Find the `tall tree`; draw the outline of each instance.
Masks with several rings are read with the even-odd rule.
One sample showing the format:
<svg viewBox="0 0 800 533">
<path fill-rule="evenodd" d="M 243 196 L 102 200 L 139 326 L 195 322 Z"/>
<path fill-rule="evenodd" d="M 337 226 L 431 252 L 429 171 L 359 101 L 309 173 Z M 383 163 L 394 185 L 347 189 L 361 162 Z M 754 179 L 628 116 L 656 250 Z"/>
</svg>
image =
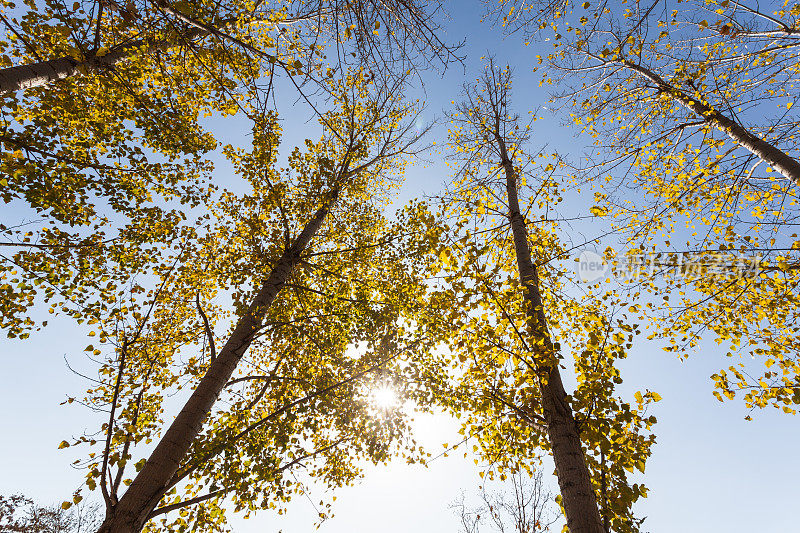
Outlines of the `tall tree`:
<svg viewBox="0 0 800 533">
<path fill-rule="evenodd" d="M 599 141 L 598 145 L 615 151 L 613 167 L 627 161 L 633 164 L 632 184 L 644 192 L 645 202 L 624 203 L 618 194 L 605 202 L 631 238 L 633 261 L 646 254 L 664 280 L 633 281 L 653 294 L 677 291 L 679 297 L 649 308 L 657 333 L 668 341 L 668 349 L 682 353 L 696 345 L 706 330 L 739 361 L 713 376 L 717 399 L 743 397 L 748 407 L 775 406 L 793 414 L 800 403 L 800 355 L 797 350 L 798 284 L 797 272 L 796 203 L 800 165 L 797 161 L 795 91 L 798 68 L 798 43 L 792 29 L 797 26 L 798 7 L 770 15 L 739 3 L 721 1 L 705 5 L 691 4 L 667 13 L 659 3 L 643 3 L 618 22 L 599 16 L 591 30 L 565 45 L 566 69 L 585 75 L 586 86 L 596 85 L 596 97 L 580 91 L 569 98 L 580 111 L 576 120 Z M 683 247 L 670 243 L 686 239 Z"/>
<path fill-rule="evenodd" d="M 213 46 L 224 45 L 217 53 L 231 63 L 228 68 L 257 68 L 253 65 L 235 64 L 236 50 L 247 56 L 248 63 L 259 63 L 264 60 L 283 70 L 297 70 L 305 66 L 316 69 L 315 50 L 321 51 L 331 37 L 338 60 L 346 66 L 351 55 L 364 66 L 388 65 L 395 61 L 414 63 L 422 57 L 446 63 L 454 57 L 454 49 L 440 40 L 436 18 L 442 7 L 438 2 L 426 3 L 366 0 L 353 2 L 315 0 L 311 2 L 243 2 L 232 0 L 209 6 L 194 3 L 175 5 L 165 0 L 154 2 L 77 2 L 70 6 L 57 0 L 38 4 L 31 0 L 24 3 L 31 9 L 18 22 L 16 18 L 2 18 L 10 36 L 15 64 L 7 56 L 0 72 L 0 94 L 38 87 L 88 72 L 113 71 L 123 63 L 136 62 L 146 55 L 162 61 L 160 55 L 180 49 L 205 61 L 213 58 L 202 52 L 210 40 Z M 357 42 L 351 52 L 341 43 L 352 38 Z M 208 63 L 208 71 L 225 77 L 225 72 Z M 6 2 L 6 7 L 15 8 L 13 2 Z"/>
<path fill-rule="evenodd" d="M 434 15 L 438 4 L 378 2 L 222 2 L 215 5 L 93 1 L 71 4 L 47 0 L 26 3 L 27 11 L 20 13 L 7 1 L 8 14 L 0 19 L 7 33 L 0 45 L 0 81 L 7 82 L 2 91 L 0 141 L 4 148 L 0 158 L 0 196 L 10 212 L 1 225 L 3 259 L 0 269 L 3 297 L 0 325 L 13 336 L 26 336 L 41 320 L 33 311 L 43 305 L 84 319 L 104 312 L 103 296 L 133 273 L 142 271 L 158 246 L 179 238 L 182 219 L 195 217 L 199 205 L 207 206 L 213 190 L 209 152 L 219 146 L 204 118 L 259 113 L 249 102 L 271 102 L 280 76 L 314 107 L 319 105 L 312 93 L 326 89 L 325 80 L 352 62 L 388 78 L 437 57 L 443 64 L 453 58 L 453 49 L 439 41 Z"/>
<path fill-rule="evenodd" d="M 454 159 L 458 162 L 457 181 L 442 203 L 447 226 L 441 229 L 438 269 L 444 287 L 433 295 L 431 306 L 449 329 L 453 363 L 463 367 L 454 405 L 469 405 L 465 431 L 477 436 L 489 458 L 512 470 L 516 457 L 534 457 L 538 448 L 548 449 L 553 457 L 569 531 L 604 531 L 604 519 L 615 530 L 636 531 L 639 523 L 629 514 L 632 503 L 647 491 L 637 484 L 628 486 L 625 470 L 642 470 L 654 438 L 646 434 L 655 419 L 644 415 L 645 405 L 659 397 L 654 393 L 636 393 L 637 408 L 613 398 L 614 386 L 621 382 L 615 361 L 626 356 L 635 328 L 622 318 L 614 318 L 614 307 L 621 305 L 609 294 L 605 306 L 599 299 L 579 297 L 567 290 L 568 279 L 556 261 L 564 252 L 556 222 L 551 216 L 561 194 L 552 163 L 543 168 L 522 152 L 529 131 L 510 110 L 511 73 L 491 62 L 477 84 L 466 86 L 464 100 L 453 115 L 450 142 Z M 566 394 L 560 371 L 563 351 L 572 352 L 579 386 L 573 395 Z M 596 494 L 602 495 L 602 517 Z"/>
<path fill-rule="evenodd" d="M 278 502 L 285 493 L 281 473 L 303 455 L 328 457 L 329 468 L 319 467 L 319 475 L 333 485 L 348 481 L 355 471 L 345 459 L 351 452 L 383 460 L 396 432 L 391 423 L 381 426 L 363 417 L 364 404 L 355 400 L 357 379 L 381 366 L 381 356 L 355 364 L 344 353 L 351 343 L 376 340 L 376 331 L 391 332 L 403 299 L 415 295 L 403 281 L 404 271 L 371 243 L 382 226 L 376 204 L 392 184 L 392 172 L 402 168 L 415 138 L 401 121 L 413 110 L 399 100 L 398 85 L 374 91 L 368 73 L 359 70 L 341 80 L 330 80 L 338 108 L 320 117 L 326 135 L 319 143 L 306 142 L 306 152 L 294 151 L 290 158 L 291 171 L 274 171 L 278 126 L 270 112 L 254 124 L 254 146 L 251 153 L 228 149 L 229 157 L 252 185 L 253 193 L 242 198 L 226 194 L 219 209 L 220 223 L 179 245 L 175 265 L 162 266 L 163 288 L 153 290 L 143 303 L 121 301 L 98 327 L 100 340 L 116 348 L 100 374 L 102 385 L 90 394 L 92 401 L 109 404 L 111 412 L 102 453 L 89 463 L 89 485 L 102 488 L 108 511 L 101 531 L 139 531 L 154 515 L 235 493 L 238 507 L 252 509 L 258 506 L 248 497 L 274 489 Z M 133 445 L 156 438 L 163 395 L 173 387 L 188 387 L 193 391 L 173 422 L 164 431 L 146 461 L 140 461 L 125 493 L 118 495 Z M 199 339 L 216 346 L 205 300 L 217 290 L 232 291 L 234 310 L 231 330 L 218 352 L 215 348 L 203 362 L 196 353 L 186 362 L 179 356 Z M 214 524 L 219 514 L 205 515 L 195 508 L 195 518 L 205 525 Z M 227 391 L 234 396 L 225 409 L 215 410 L 218 397 Z M 197 492 L 216 478 L 226 483 L 204 495 Z M 250 375 L 233 378 L 236 370 L 248 370 Z M 275 505 L 270 494 L 262 506 Z M 252 344 L 268 343 L 254 352 Z M 277 372 L 287 380 L 268 377 Z M 392 283 L 378 283 L 386 275 Z M 179 485 L 184 496 L 176 496 Z"/>
<path fill-rule="evenodd" d="M 563 82 L 562 102 L 568 104 L 575 122 L 595 139 L 597 150 L 588 163 L 580 165 L 583 174 L 590 172 L 599 188 L 597 212 L 616 216 L 616 226 L 629 237 L 628 246 L 618 259 L 634 294 L 646 289 L 645 312 L 657 335 L 667 340 L 667 348 L 683 355 L 709 333 L 737 362 L 713 376 L 718 399 L 743 397 L 748 407 L 774 406 L 793 414 L 800 403 L 800 355 L 797 350 L 798 299 L 796 209 L 800 164 L 798 160 L 796 101 L 799 8 L 788 3 L 773 13 L 735 1 L 688 2 L 673 6 L 659 2 L 621 2 L 622 10 L 607 4 L 564 4 L 553 19 L 543 24 L 537 2 L 516 6 L 510 24 L 528 34 L 546 27 L 556 33 L 554 52 L 538 60 L 549 64 L 545 77 L 553 83 Z M 642 272 L 630 273 L 631 265 L 650 263 Z"/>
</svg>

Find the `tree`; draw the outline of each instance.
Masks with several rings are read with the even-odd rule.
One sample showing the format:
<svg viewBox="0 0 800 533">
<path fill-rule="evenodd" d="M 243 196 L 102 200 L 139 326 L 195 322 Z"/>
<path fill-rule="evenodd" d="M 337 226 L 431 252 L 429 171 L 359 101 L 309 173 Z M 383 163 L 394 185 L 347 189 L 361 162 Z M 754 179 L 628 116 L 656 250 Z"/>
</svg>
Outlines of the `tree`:
<svg viewBox="0 0 800 533">
<path fill-rule="evenodd" d="M 628 157 L 655 155 L 666 169 L 675 158 L 669 155 L 681 140 L 692 142 L 701 148 L 711 170 L 717 172 L 730 164 L 744 180 L 752 165 L 747 162 L 727 163 L 736 155 L 751 162 L 759 160 L 796 185 L 800 182 L 800 163 L 789 153 L 796 150 L 792 134 L 798 124 L 790 112 L 794 98 L 790 89 L 796 78 L 797 44 L 790 31 L 783 33 L 760 28 L 765 21 L 778 29 L 796 25 L 793 14 L 785 23 L 734 2 L 722 2 L 674 10 L 670 15 L 656 3 L 638 6 L 619 20 L 604 11 L 595 13 L 590 26 L 583 31 L 568 28 L 576 37 L 566 40 L 552 59 L 564 59 L 561 67 L 578 74 L 586 73 L 586 85 L 600 89 L 594 97 L 581 89 L 573 97 L 584 94 L 588 97 L 572 103 L 583 109 L 582 117 L 588 128 L 626 151 Z M 622 133 L 614 136 L 606 127 L 623 121 L 627 123 Z M 701 17 L 719 18 L 709 29 L 709 22 Z"/>
<path fill-rule="evenodd" d="M 0 496 L 0 530 L 10 533 L 14 532 L 31 533 L 87 533 L 93 531 L 100 522 L 96 507 L 76 506 L 68 510 L 57 506 L 47 507 L 39 506 L 30 499 L 18 494 L 9 496 Z"/>
<path fill-rule="evenodd" d="M 273 95 L 275 73 L 282 70 L 314 110 L 313 90 L 338 91 L 337 78 L 351 60 L 364 68 L 347 79 L 360 87 L 349 96 L 363 99 L 373 68 L 397 95 L 407 70 L 422 53 L 448 61 L 453 51 L 438 40 L 428 4 L 372 2 L 297 3 L 297 15 L 282 5 L 229 3 L 212 6 L 170 6 L 167 2 L 119 5 L 102 2 L 71 7 L 57 1 L 31 7 L 21 20 L 2 19 L 10 34 L 4 72 L 4 146 L 13 148 L 5 156 L 4 201 L 38 212 L 45 221 L 32 232 L 4 225 L 8 247 L 20 249 L 3 264 L 3 319 L 12 336 L 28 336 L 39 284 L 45 287 L 43 300 L 63 299 L 52 305 L 97 328 L 101 342 L 116 342 L 114 363 L 101 368 L 101 384 L 88 397 L 111 405 L 106 444 L 88 482 L 106 492 L 107 529 L 141 528 L 170 484 L 221 391 L 252 342 L 276 296 L 298 268 L 317 269 L 303 253 L 330 226 L 330 214 L 377 230 L 383 226 L 368 209 L 373 193 L 384 188 L 380 174 L 396 164 L 407 147 L 395 122 L 408 110 L 385 101 L 347 105 L 347 94 L 333 94 L 347 111 L 321 114 L 329 138 L 308 148 L 317 155 L 297 156 L 294 170 L 305 172 L 298 185 L 286 180 L 268 193 L 255 168 L 263 169 L 275 139 L 258 128 L 277 128 L 265 109 Z M 212 170 L 205 156 L 218 142 L 199 124 L 206 115 L 230 115 L 239 111 L 256 122 L 261 144 L 247 157 L 230 147 L 227 154 L 249 174 L 258 193 L 244 201 L 203 181 Z M 181 344 L 198 338 L 178 326 L 197 311 L 208 347 L 212 346 L 214 317 L 208 320 L 206 299 L 219 290 L 234 290 L 238 328 L 206 368 L 177 364 Z M 187 386 L 179 378 L 188 376 L 202 381 L 176 425 L 122 497 L 117 498 L 129 448 L 156 433 L 163 388 Z M 287 232 L 251 233 L 252 242 L 242 242 L 238 227 L 212 228 L 232 235 L 230 243 L 216 242 L 201 226 L 210 207 L 258 210 L 267 205 L 279 212 L 290 199 L 297 213 L 269 219 Z M 246 244 L 254 246 L 247 258 L 258 279 L 241 276 L 242 257 L 205 279 L 199 273 L 225 254 Z M 143 281 L 154 278 L 165 284 L 148 292 Z M 214 256 L 197 243 L 223 245 Z M 121 413 L 115 407 L 124 399 L 131 411 Z M 179 370 L 173 375 L 165 365 L 174 360 Z M 294 305 L 306 305 L 312 298 L 305 294 Z M 118 415 L 126 424 L 115 436 Z M 384 447 L 372 446 L 373 457 L 379 457 Z M 153 313 L 160 317 L 156 331 L 152 330 Z M 120 468 L 112 479 L 107 466 Z M 92 346 L 87 350 L 96 356 L 103 352 Z M 142 292 L 150 306 L 141 304 Z"/>
<path fill-rule="evenodd" d="M 575 69 L 581 72 L 591 64 L 600 69 L 592 76 L 601 90 L 596 99 L 580 101 L 587 130 L 615 151 L 620 161 L 628 159 L 636 170 L 636 184 L 652 199 L 649 205 L 610 206 L 632 239 L 634 253 L 655 255 L 656 246 L 668 248 L 655 272 L 667 272 L 667 284 L 652 279 L 642 285 L 652 293 L 689 288 L 689 295 L 680 294 L 677 303 L 665 301 L 661 310 L 651 304 L 649 315 L 656 318 L 656 331 L 669 342 L 668 348 L 680 353 L 696 345 L 703 332 L 710 331 L 717 342 L 728 346 L 727 355 L 752 355 L 767 367 L 758 371 L 748 357 L 713 376 L 717 399 L 733 398 L 740 392 L 748 407 L 776 406 L 791 414 L 800 402 L 800 359 L 796 350 L 798 301 L 794 223 L 798 170 L 793 86 L 797 81 L 797 40 L 790 29 L 796 26 L 797 9 L 781 12 L 778 19 L 734 2 L 717 2 L 670 13 L 656 13 L 654 4 L 629 17 L 628 24 L 598 23 L 599 28 L 610 28 L 611 45 L 599 47 L 599 33 L 590 32 L 580 51 L 587 60 Z M 684 237 L 673 228 L 680 223 L 690 232 L 684 250 L 671 246 L 670 240 Z M 624 132 L 609 137 L 606 127 L 626 121 Z"/>
<path fill-rule="evenodd" d="M 274 113 L 267 112 L 253 126 L 253 151 L 226 150 L 235 165 L 252 186 L 252 193 L 240 198 L 228 193 L 215 212 L 219 222 L 179 244 L 174 261 L 162 265 L 160 286 L 147 291 L 139 282 L 131 283 L 130 298 L 117 300 L 114 311 L 96 325 L 100 342 L 112 349 L 87 402 L 110 413 L 103 440 L 79 439 L 78 443 L 100 446 L 102 452 L 89 454 L 87 484 L 102 490 L 108 514 L 100 531 L 138 531 L 155 516 L 203 502 L 188 515 L 197 527 L 218 528 L 224 521 L 218 502 L 231 495 L 238 509 L 264 508 L 288 498 L 291 484 L 282 474 L 298 464 L 323 460 L 312 472 L 333 486 L 348 482 L 358 471 L 351 461 L 356 456 L 385 461 L 403 426 L 398 416 L 380 423 L 371 418 L 359 387 L 364 377 L 388 365 L 395 345 L 400 314 L 416 301 L 413 280 L 392 253 L 376 245 L 384 225 L 376 205 L 392 184 L 392 171 L 401 170 L 415 138 L 401 121 L 414 109 L 400 101 L 398 85 L 375 91 L 364 70 L 330 82 L 339 107 L 320 118 L 326 135 L 318 143 L 306 142 L 306 153 L 295 149 L 289 160 L 291 170 L 274 170 L 278 138 Z M 233 291 L 232 328 L 217 352 L 209 306 L 202 303 L 218 291 Z M 193 391 L 174 421 L 160 433 L 163 396 L 186 386 Z M 157 440 L 154 450 L 137 464 L 137 474 L 127 481 L 124 477 L 134 446 Z M 370 355 L 354 360 L 344 352 L 358 342 L 373 343 Z M 192 352 L 202 346 L 205 342 L 207 358 Z M 224 408 L 217 409 L 219 395 L 225 395 Z M 91 345 L 88 350 L 99 356 L 103 351 Z"/>
<path fill-rule="evenodd" d="M 280 74 L 313 107 L 320 106 L 313 93 L 325 90 L 325 80 L 353 62 L 389 78 L 434 57 L 446 63 L 454 57 L 453 50 L 438 40 L 434 18 L 437 3 L 420 6 L 413 2 L 296 2 L 292 4 L 230 1 L 208 6 L 195 3 L 175 7 L 168 2 L 78 2 L 71 6 L 61 0 L 29 1 L 25 14 L 0 18 L 8 36 L 0 45 L 0 76 L 3 152 L 0 156 L 0 197 L 15 213 L 0 228 L 4 253 L 0 271 L 3 297 L 0 325 L 13 336 L 26 336 L 43 321 L 30 312 L 44 305 L 83 320 L 106 312 L 104 298 L 128 277 L 153 266 L 146 263 L 160 246 L 180 238 L 182 223 L 210 205 L 218 179 L 212 185 L 209 155 L 219 144 L 205 124 L 206 117 L 259 114 L 250 102 L 270 102 Z"/>
<path fill-rule="evenodd" d="M 549 82 L 563 81 L 569 88 L 557 96 L 571 108 L 573 120 L 595 139 L 597 148 L 588 163 L 579 165 L 581 174 L 591 174 L 598 188 L 598 213 L 609 213 L 629 242 L 618 258 L 621 270 L 646 260 L 651 276 L 626 274 L 632 294 L 646 293 L 643 309 L 656 334 L 667 341 L 667 349 L 684 354 L 707 332 L 738 362 L 714 375 L 717 399 L 743 397 L 748 407 L 774 406 L 792 414 L 800 400 L 800 358 L 796 349 L 798 301 L 796 217 L 794 210 L 798 180 L 796 96 L 798 53 L 797 25 L 800 7 L 788 5 L 773 14 L 732 1 L 689 2 L 670 10 L 660 2 L 629 2 L 630 8 L 620 15 L 604 5 L 563 8 L 551 25 L 558 36 L 549 59 Z M 545 27 L 534 10 L 517 10 L 513 26 L 531 33 Z"/>
<path fill-rule="evenodd" d="M 3 23 L 12 35 L 11 41 L 18 64 L 11 66 L 9 59 L 0 71 L 0 94 L 38 87 L 81 74 L 114 71 L 121 63 L 132 62 L 149 55 L 158 56 L 180 49 L 204 56 L 203 41 L 216 41 L 230 49 L 221 51 L 228 61 L 234 60 L 236 48 L 258 64 L 262 59 L 283 70 L 299 70 L 304 64 L 315 70 L 315 50 L 321 50 L 326 40 L 333 37 L 339 61 L 348 62 L 339 38 L 357 40 L 354 55 L 363 66 L 386 65 L 394 60 L 411 61 L 420 56 L 434 57 L 444 64 L 455 57 L 454 50 L 438 38 L 435 16 L 442 8 L 438 3 L 420 6 L 413 2 L 377 2 L 369 0 L 352 3 L 337 1 L 291 2 L 287 4 L 227 2 L 210 7 L 195 4 L 176 6 L 167 1 L 112 3 L 89 2 L 70 6 L 56 0 L 39 7 L 31 0 L 25 4 L 31 9 L 20 21 L 4 18 Z M 209 73 L 217 70 L 208 64 Z"/>
<path fill-rule="evenodd" d="M 527 533 L 548 532 L 559 516 L 550 509 L 553 503 L 552 495 L 544 488 L 542 471 L 537 469 L 530 477 L 525 470 L 518 470 L 507 477 L 511 482 L 510 496 L 501 492 L 489 492 L 484 484 L 480 488 L 481 503 L 476 508 L 469 508 L 465 503 L 463 493 L 460 501 L 451 506 L 459 517 L 463 533 L 479 533 L 481 525 L 488 522 L 494 531 L 501 533 L 512 531 L 516 533 Z"/>
<path fill-rule="evenodd" d="M 615 385 L 622 382 L 614 363 L 625 356 L 637 327 L 627 323 L 619 298 L 609 294 L 584 298 L 567 291 L 565 274 L 556 261 L 565 251 L 559 241 L 557 222 L 550 216 L 561 195 L 554 165 L 539 166 L 521 150 L 530 132 L 510 111 L 510 71 L 491 62 L 477 84 L 465 87 L 464 99 L 452 116 L 450 151 L 459 164 L 453 190 L 443 198 L 442 214 L 447 222 L 438 229 L 438 258 L 433 266 L 442 286 L 431 295 L 430 309 L 442 322 L 454 365 L 460 368 L 456 377 L 459 384 L 450 405 L 467 411 L 464 431 L 477 437 L 488 459 L 507 470 L 519 456 L 533 458 L 540 447 L 552 452 L 561 493 L 559 499 L 571 531 L 603 531 L 605 518 L 616 531 L 636 531 L 639 522 L 630 515 L 630 505 L 647 491 L 638 484 L 629 485 L 625 471 L 642 470 L 655 438 L 647 433 L 656 418 L 645 416 L 645 405 L 660 398 L 654 392 L 636 393 L 636 408 L 613 397 Z M 572 352 L 579 387 L 570 397 L 564 389 L 560 372 L 562 351 Z M 597 490 L 602 496 L 603 518 L 597 505 Z"/>
</svg>

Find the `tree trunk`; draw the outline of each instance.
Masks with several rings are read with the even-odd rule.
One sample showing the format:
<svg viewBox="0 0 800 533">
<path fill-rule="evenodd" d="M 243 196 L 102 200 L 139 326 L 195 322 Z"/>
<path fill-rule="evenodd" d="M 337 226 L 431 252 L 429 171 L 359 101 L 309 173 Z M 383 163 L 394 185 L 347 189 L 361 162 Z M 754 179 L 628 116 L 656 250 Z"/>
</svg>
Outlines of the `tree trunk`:
<svg viewBox="0 0 800 533">
<path fill-rule="evenodd" d="M 129 45 L 103 55 L 82 61 L 68 56 L 50 60 L 0 69 L 0 94 L 42 86 L 61 79 L 67 78 L 82 70 L 88 71 L 111 67 L 123 59 L 127 58 L 139 46 Z"/>
<path fill-rule="evenodd" d="M 104 55 L 98 55 L 81 60 L 68 56 L 0 69 L 0 94 L 42 86 L 72 76 L 78 72 L 88 72 L 112 68 L 113 66 L 139 52 L 144 48 L 148 54 L 160 50 L 166 50 L 188 42 L 196 38 L 208 35 L 210 31 L 194 27 L 184 31 L 178 38 L 155 41 L 138 40 L 113 48 Z M 225 19 L 221 24 L 222 28 L 230 24 L 232 19 Z"/>
<path fill-rule="evenodd" d="M 595 495 L 576 424 L 560 375 L 558 359 L 548 330 L 539 288 L 539 282 L 537 270 L 532 261 L 526 225 L 519 207 L 516 175 L 512 163 L 507 157 L 504 142 L 499 139 L 505 173 L 509 211 L 508 215 L 512 230 L 519 273 L 524 292 L 524 300 L 527 310 L 529 331 L 531 338 L 530 346 L 534 353 L 534 365 L 538 372 L 538 379 L 544 418 L 551 447 L 568 528 L 571 533 L 604 533 Z"/>
<path fill-rule="evenodd" d="M 312 238 L 318 231 L 338 195 L 338 190 L 334 190 L 332 199 L 317 211 L 288 249 L 282 254 L 251 303 L 247 311 L 238 321 L 228 340 L 176 418 L 165 433 L 143 467 L 119 502 L 112 508 L 98 531 L 102 533 L 137 533 L 142 529 L 165 492 L 169 489 L 171 481 L 202 427 L 205 420 L 222 390 L 231 377 L 238 363 L 262 325 L 264 317 Z"/>
<path fill-rule="evenodd" d="M 110 68 L 144 49 L 149 53 L 167 50 L 187 43 L 194 39 L 213 35 L 230 41 L 256 54 L 273 59 L 275 58 L 224 32 L 238 21 L 238 17 L 229 17 L 219 21 L 214 25 L 199 22 L 172 8 L 162 1 L 158 7 L 163 11 L 192 26 L 173 38 L 157 40 L 138 40 L 112 48 L 105 55 L 93 56 L 84 60 L 79 60 L 69 56 L 43 61 L 0 69 L 0 94 L 42 86 L 71 76 L 80 71 L 86 72 Z"/>
<path fill-rule="evenodd" d="M 671 96 L 707 123 L 723 131 L 737 144 L 762 160 L 796 185 L 800 187 L 800 162 L 768 142 L 760 138 L 730 118 L 668 83 L 656 73 L 646 68 L 626 60 L 620 62 L 623 66 L 654 83 L 661 91 Z"/>
</svg>

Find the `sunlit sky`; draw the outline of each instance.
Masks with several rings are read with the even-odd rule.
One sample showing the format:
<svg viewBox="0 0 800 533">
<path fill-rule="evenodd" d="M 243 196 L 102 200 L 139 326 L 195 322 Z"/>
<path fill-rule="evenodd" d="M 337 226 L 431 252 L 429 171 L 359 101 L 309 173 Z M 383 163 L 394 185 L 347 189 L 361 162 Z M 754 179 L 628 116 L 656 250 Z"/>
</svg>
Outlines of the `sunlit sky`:
<svg viewBox="0 0 800 533">
<path fill-rule="evenodd" d="M 656 444 L 645 475 L 638 478 L 650 488 L 650 496 L 636 506 L 638 516 L 646 516 L 644 531 L 797 531 L 796 506 L 799 497 L 800 461 L 796 452 L 800 436 L 800 419 L 769 409 L 750 414 L 740 402 L 719 403 L 712 397 L 710 375 L 729 363 L 715 343 L 705 343 L 684 362 L 651 343 L 638 341 L 622 368 L 624 382 L 619 391 L 630 398 L 635 390 L 656 390 L 664 399 L 651 409 L 658 419 Z M 64 357 L 80 369 L 85 330 L 62 318 L 26 341 L 1 340 L 0 403 L 3 407 L 0 443 L 0 494 L 21 492 L 43 503 L 56 503 L 68 497 L 81 483 L 84 473 L 69 466 L 76 457 L 70 450 L 57 451 L 59 441 L 100 426 L 99 416 L 76 406 L 58 406 L 69 395 L 79 394 L 87 382 L 66 368 Z M 458 531 L 458 521 L 449 506 L 464 490 L 468 497 L 476 492 L 480 483 L 470 443 L 426 466 L 397 463 L 366 468 L 363 481 L 338 491 L 332 517 L 320 526 L 323 533 Z M 478 1 L 451 5 L 452 20 L 442 22 L 452 43 L 467 38 L 465 69 L 456 65 L 444 74 L 425 73 L 426 120 L 442 115 L 464 81 L 472 80 L 482 68 L 480 57 L 488 53 L 515 67 L 514 104 L 521 116 L 546 104 L 547 93 L 538 87 L 538 76 L 530 72 L 535 45 L 526 48 L 516 36 L 503 40 L 499 31 L 481 22 Z M 298 533 L 312 531 L 317 517 L 313 503 L 327 496 L 323 488 L 313 486 L 308 499 L 300 498 L 291 503 L 285 516 L 264 512 L 248 520 L 233 520 L 234 531 Z M 421 194 L 436 194 L 449 175 L 434 152 L 429 163 L 421 163 L 411 168 L 396 205 Z M 444 415 L 424 416 L 415 423 L 416 436 L 435 456 L 443 450 L 443 443 L 458 442 L 458 422 Z M 536 122 L 534 144 L 548 143 L 556 149 L 573 150 L 586 142 L 575 138 L 561 117 L 551 116 Z M 286 151 L 305 136 L 306 121 L 284 122 Z M 242 129 L 230 124 L 220 137 L 234 141 L 242 135 Z M 390 391 L 375 394 L 390 405 Z M 221 166 L 219 180 L 232 180 Z M 591 227 L 576 229 L 591 235 Z M 569 390 L 573 384 L 567 375 L 565 384 Z M 553 469 L 545 462 L 546 474 Z M 752 414 L 752 423 L 743 419 Z"/>
</svg>

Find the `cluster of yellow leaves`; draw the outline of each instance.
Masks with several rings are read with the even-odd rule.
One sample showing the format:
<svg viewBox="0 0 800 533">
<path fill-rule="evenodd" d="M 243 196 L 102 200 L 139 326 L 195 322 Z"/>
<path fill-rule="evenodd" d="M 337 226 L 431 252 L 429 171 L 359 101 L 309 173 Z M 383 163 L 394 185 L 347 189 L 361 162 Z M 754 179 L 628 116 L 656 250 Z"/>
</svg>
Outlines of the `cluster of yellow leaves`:
<svg viewBox="0 0 800 533">
<path fill-rule="evenodd" d="M 751 138 L 765 141 L 795 160 L 800 141 L 796 103 L 800 60 L 795 36 L 800 26 L 798 5 L 787 1 L 782 10 L 771 12 L 725 0 L 686 1 L 667 12 L 636 0 L 622 0 L 620 10 L 562 11 L 550 22 L 554 30 L 566 28 L 547 59 L 551 71 L 567 73 L 573 89 L 564 96 L 572 105 L 574 122 L 595 139 L 601 165 L 585 169 L 582 178 L 592 178 L 600 190 L 617 178 L 631 193 L 610 195 L 591 210 L 596 216 L 612 216 L 616 227 L 630 235 L 629 249 L 616 259 L 619 275 L 630 282 L 631 297 L 643 300 L 638 314 L 670 350 L 684 357 L 706 334 L 725 348 L 728 356 L 738 359 L 735 365 L 713 376 L 718 399 L 741 397 L 749 408 L 771 405 L 793 414 L 800 399 L 797 305 L 800 292 L 797 264 L 797 183 L 773 169 L 745 139 L 725 125 L 727 118 L 744 127 Z M 537 20 L 552 12 L 531 10 L 516 23 L 530 32 L 540 29 Z M 631 265 L 647 263 L 637 276 L 630 276 Z M 631 173 L 617 172 L 628 165 L 635 170 Z"/>
</svg>

